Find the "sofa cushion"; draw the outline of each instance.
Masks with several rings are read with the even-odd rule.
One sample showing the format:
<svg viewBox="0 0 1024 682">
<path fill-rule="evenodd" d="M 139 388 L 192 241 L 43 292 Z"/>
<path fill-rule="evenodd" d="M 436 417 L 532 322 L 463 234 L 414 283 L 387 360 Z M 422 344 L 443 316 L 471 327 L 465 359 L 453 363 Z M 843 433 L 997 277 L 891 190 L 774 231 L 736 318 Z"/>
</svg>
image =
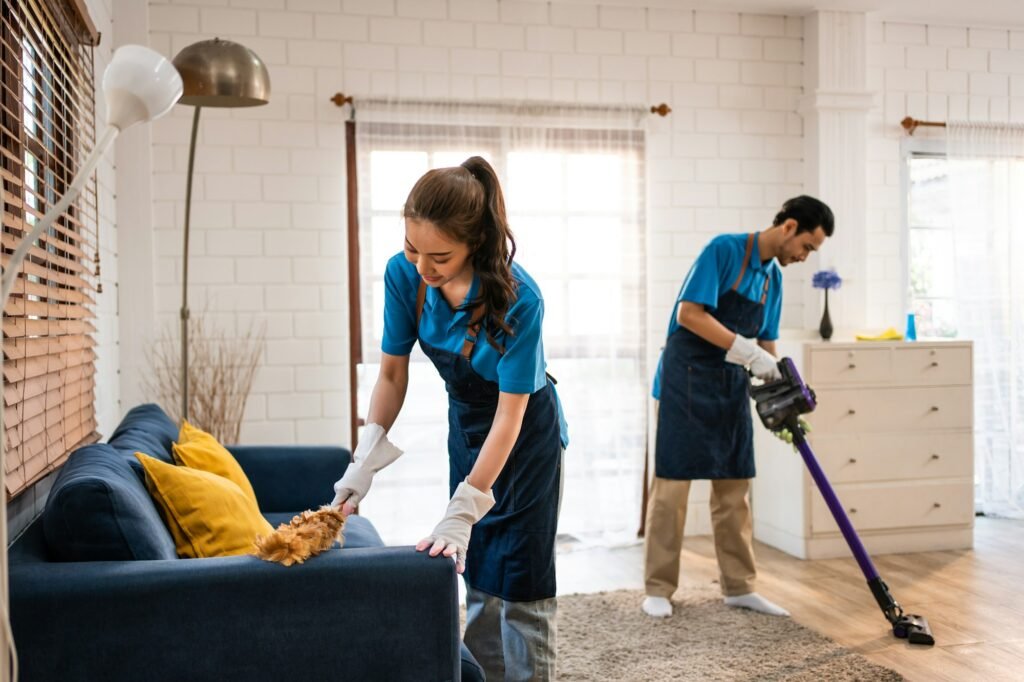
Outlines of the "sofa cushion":
<svg viewBox="0 0 1024 682">
<path fill-rule="evenodd" d="M 145 470 L 147 489 L 160 508 L 175 543 L 178 557 L 199 558 L 229 556 L 252 553 L 255 537 L 268 535 L 274 530 L 261 515 L 255 501 L 249 497 L 232 481 L 222 476 L 193 468 L 170 465 L 141 453 L 135 453 Z"/>
<path fill-rule="evenodd" d="M 177 559 L 174 543 L 140 478 L 132 469 L 125 455 L 107 444 L 95 444 L 80 448 L 72 453 L 58 474 L 48 497 L 42 517 L 44 535 L 51 557 L 61 561 L 97 561 Z"/>
<path fill-rule="evenodd" d="M 256 504 L 256 495 L 249 480 L 234 456 L 210 434 L 184 421 L 182 425 L 177 443 L 172 444 L 172 455 L 175 463 L 221 476 L 233 482 Z"/>
<path fill-rule="evenodd" d="M 158 405 L 150 403 L 137 406 L 129 411 L 108 440 L 109 445 L 124 452 L 128 457 L 132 457 L 134 452 L 139 451 L 168 463 L 173 463 L 171 452 L 172 444 L 178 436 L 178 429 L 174 423 Z"/>
<path fill-rule="evenodd" d="M 383 547 L 384 543 L 370 521 L 365 517 L 358 515 L 350 515 L 347 519 L 343 531 L 344 542 L 343 547 L 353 549 L 358 548 Z M 268 513 L 263 515 L 275 529 L 281 524 L 288 524 L 294 516 L 300 512 L 293 513 Z"/>
</svg>

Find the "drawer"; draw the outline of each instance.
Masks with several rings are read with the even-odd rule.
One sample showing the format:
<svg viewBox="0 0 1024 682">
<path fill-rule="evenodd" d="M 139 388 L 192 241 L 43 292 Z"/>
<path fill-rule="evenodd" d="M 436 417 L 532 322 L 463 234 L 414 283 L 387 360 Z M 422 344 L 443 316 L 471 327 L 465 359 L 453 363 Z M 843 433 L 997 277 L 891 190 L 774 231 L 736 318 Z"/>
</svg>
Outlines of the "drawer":
<svg viewBox="0 0 1024 682">
<path fill-rule="evenodd" d="M 893 349 L 893 378 L 896 383 L 916 385 L 970 384 L 972 379 L 971 356 L 971 348 L 959 346 L 946 348 L 938 347 L 906 348 Z"/>
<path fill-rule="evenodd" d="M 859 531 L 967 524 L 971 523 L 973 516 L 972 483 L 968 480 L 962 483 L 922 484 L 913 485 L 837 486 L 836 493 L 854 528 Z M 820 492 L 816 487 L 812 487 L 811 527 L 813 533 L 838 532 L 838 527 Z"/>
<path fill-rule="evenodd" d="M 841 384 L 862 384 L 889 383 L 891 379 L 891 353 L 889 348 L 873 348 L 855 349 L 847 348 L 825 349 L 816 348 L 810 351 L 809 369 L 807 381 L 812 387 Z"/>
<path fill-rule="evenodd" d="M 904 435 L 899 433 L 883 434 L 861 434 L 845 436 L 810 435 L 811 448 L 832 484 L 889 480 L 893 481 L 964 477 L 973 475 L 973 438 L 970 431 L 960 432 Z"/>
<path fill-rule="evenodd" d="M 926 432 L 959 429 L 969 429 L 972 425 L 972 390 L 970 386 L 939 386 L 919 388 L 832 389 L 817 390 L 817 409 L 804 417 L 812 426 L 815 435 L 859 434 L 898 431 L 906 433 L 922 431 Z"/>
</svg>

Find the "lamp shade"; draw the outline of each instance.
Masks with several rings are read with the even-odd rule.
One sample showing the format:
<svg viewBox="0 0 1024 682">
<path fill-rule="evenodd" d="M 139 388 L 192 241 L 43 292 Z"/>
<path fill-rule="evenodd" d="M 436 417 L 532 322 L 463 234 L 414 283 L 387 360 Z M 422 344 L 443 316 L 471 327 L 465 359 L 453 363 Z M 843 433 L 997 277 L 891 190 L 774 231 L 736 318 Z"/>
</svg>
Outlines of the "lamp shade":
<svg viewBox="0 0 1024 682">
<path fill-rule="evenodd" d="M 184 85 L 184 93 L 180 101 L 186 105 L 209 107 L 246 107 L 267 104 L 270 96 L 270 79 L 266 66 L 254 52 L 242 45 L 231 41 L 215 38 L 188 45 L 175 56 L 173 63 L 181 75 Z"/>
<path fill-rule="evenodd" d="M 182 79 L 170 61 L 155 51 L 139 45 L 123 45 L 116 50 L 103 76 L 103 88 L 107 106 L 107 123 L 121 131 L 137 122 L 153 120 L 167 113 L 179 99 L 183 90 Z"/>
</svg>

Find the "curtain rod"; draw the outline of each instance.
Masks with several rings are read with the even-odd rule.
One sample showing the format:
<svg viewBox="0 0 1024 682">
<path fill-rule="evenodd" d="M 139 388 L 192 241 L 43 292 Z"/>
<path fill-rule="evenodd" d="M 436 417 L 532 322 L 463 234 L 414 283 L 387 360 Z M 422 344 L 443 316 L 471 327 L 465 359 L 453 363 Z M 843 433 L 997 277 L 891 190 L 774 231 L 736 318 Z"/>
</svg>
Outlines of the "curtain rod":
<svg viewBox="0 0 1024 682">
<path fill-rule="evenodd" d="M 329 99 L 337 106 L 342 107 L 347 104 L 352 106 L 354 116 L 355 104 L 351 95 L 346 95 L 339 91 Z M 540 101 L 535 101 L 536 105 L 553 105 L 584 110 L 590 108 L 597 108 L 578 104 Z M 650 113 L 665 117 L 672 111 L 671 107 L 665 103 L 650 106 Z M 456 101 L 452 103 L 467 104 L 477 104 L 481 106 L 500 106 L 507 103 L 496 101 L 480 101 L 476 102 Z M 379 104 L 391 102 L 395 100 L 384 98 L 368 98 L 361 101 L 371 104 Z M 441 104 L 446 103 L 428 100 L 408 99 L 404 101 L 415 103 L 436 103 Z M 625 111 L 638 108 L 628 106 L 606 107 Z"/>
<path fill-rule="evenodd" d="M 907 131 L 908 135 L 913 135 L 916 128 L 920 126 L 929 127 L 946 127 L 946 122 L 937 122 L 920 120 L 907 116 L 899 124 Z"/>
</svg>

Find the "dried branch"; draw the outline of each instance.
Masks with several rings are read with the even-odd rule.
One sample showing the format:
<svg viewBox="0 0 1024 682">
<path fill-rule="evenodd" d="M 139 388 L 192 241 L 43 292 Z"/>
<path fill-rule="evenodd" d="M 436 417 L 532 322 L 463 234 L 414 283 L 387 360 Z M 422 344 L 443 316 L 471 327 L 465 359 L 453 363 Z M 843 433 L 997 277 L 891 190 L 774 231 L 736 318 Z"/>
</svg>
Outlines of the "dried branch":
<svg viewBox="0 0 1024 682">
<path fill-rule="evenodd" d="M 247 401 L 263 350 L 265 341 L 265 325 L 257 327 L 251 321 L 247 331 L 231 338 L 222 330 L 209 323 L 207 310 L 190 316 L 189 339 L 189 422 L 214 436 L 219 442 L 229 444 L 239 442 L 241 425 Z M 181 361 L 180 331 L 178 325 L 172 324 L 165 327 L 159 338 L 147 351 L 150 372 L 145 381 L 146 393 L 160 405 L 176 423 L 181 423 Z"/>
</svg>

